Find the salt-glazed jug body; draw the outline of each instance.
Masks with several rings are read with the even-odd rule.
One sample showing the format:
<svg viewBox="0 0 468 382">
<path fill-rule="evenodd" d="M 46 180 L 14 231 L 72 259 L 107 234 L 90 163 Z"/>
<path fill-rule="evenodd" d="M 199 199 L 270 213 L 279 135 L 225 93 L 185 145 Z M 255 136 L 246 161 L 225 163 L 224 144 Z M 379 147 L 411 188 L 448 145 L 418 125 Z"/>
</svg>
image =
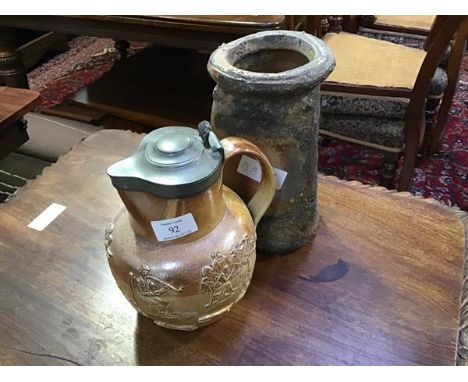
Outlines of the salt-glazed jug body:
<svg viewBox="0 0 468 382">
<path fill-rule="evenodd" d="M 229 137 L 219 141 L 207 122 L 202 122 L 197 130 L 185 127 L 165 127 L 152 132 L 144 138 L 133 155 L 109 167 L 108 173 L 124 204 L 105 230 L 105 246 L 109 264 L 117 284 L 130 303 L 141 313 L 163 327 L 182 330 L 194 330 L 218 319 L 243 297 L 251 279 L 256 257 L 256 225 L 271 203 L 275 190 L 275 179 L 271 165 L 265 155 L 253 144 L 241 138 Z M 261 185 L 248 206 L 230 189 L 222 184 L 222 173 L 224 164 L 230 157 L 247 153 L 261 162 L 264 175 Z"/>
</svg>

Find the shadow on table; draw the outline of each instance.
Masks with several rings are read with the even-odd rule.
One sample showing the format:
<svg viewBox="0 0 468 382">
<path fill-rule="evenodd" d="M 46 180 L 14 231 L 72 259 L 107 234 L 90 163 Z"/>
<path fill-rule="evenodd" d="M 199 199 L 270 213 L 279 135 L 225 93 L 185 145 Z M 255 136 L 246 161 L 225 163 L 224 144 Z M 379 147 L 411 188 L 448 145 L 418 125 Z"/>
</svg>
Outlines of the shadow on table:
<svg viewBox="0 0 468 382">
<path fill-rule="evenodd" d="M 243 333 L 248 321 L 248 314 L 240 317 L 241 311 L 233 312 L 234 308 L 219 320 L 205 327 L 190 332 L 167 329 L 158 326 L 149 319 L 139 314 L 135 331 L 135 348 L 136 364 L 141 365 L 203 365 L 236 364 L 241 356 L 242 342 L 246 342 Z"/>
</svg>

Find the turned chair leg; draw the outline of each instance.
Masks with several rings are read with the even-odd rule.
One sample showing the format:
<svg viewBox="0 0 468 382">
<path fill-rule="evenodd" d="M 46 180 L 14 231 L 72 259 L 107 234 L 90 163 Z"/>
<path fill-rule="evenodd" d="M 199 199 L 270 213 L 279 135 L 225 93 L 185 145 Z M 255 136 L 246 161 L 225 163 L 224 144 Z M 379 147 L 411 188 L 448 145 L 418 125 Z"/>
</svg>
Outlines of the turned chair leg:
<svg viewBox="0 0 468 382">
<path fill-rule="evenodd" d="M 395 188 L 395 184 L 396 172 L 398 167 L 399 157 L 399 153 L 391 153 L 385 152 L 384 155 L 383 163 L 379 185 L 387 188 L 391 189 Z"/>
<path fill-rule="evenodd" d="M 432 131 L 429 141 L 426 146 L 428 155 L 432 155 L 437 154 L 440 150 L 442 143 L 445 130 L 445 124 L 448 118 L 451 106 L 455 91 L 456 83 L 453 89 L 448 89 L 444 95 L 437 117 L 437 122 Z"/>
<path fill-rule="evenodd" d="M 421 133 L 421 128 L 418 129 L 414 128 L 409 128 L 409 130 L 407 125 L 407 132 L 403 162 L 400 179 L 398 183 L 397 190 L 400 191 L 409 191 L 410 189 L 414 174 L 418 152 L 419 144 L 419 137 Z M 421 118 L 419 123 L 423 123 L 423 118 Z"/>
<path fill-rule="evenodd" d="M 439 110 L 437 118 L 437 123 L 432 134 L 430 145 L 428 149 L 430 155 L 438 153 L 444 136 L 445 126 L 456 90 L 458 81 L 459 72 L 461 65 L 466 40 L 466 36 L 457 36 L 457 37 L 452 47 L 451 53 L 448 60 L 447 69 L 447 73 L 448 81 Z"/>
<path fill-rule="evenodd" d="M 26 71 L 23 60 L 22 54 L 15 48 L 14 41 L 14 31 L 12 28 L 0 27 L 0 77 L 4 78 L 6 86 L 20 88 L 29 88 Z"/>
<path fill-rule="evenodd" d="M 425 126 L 424 141 L 422 146 L 423 152 L 421 153 L 425 156 L 429 154 L 429 147 L 431 146 L 434 132 L 435 128 L 435 123 L 437 111 L 437 107 L 439 106 L 443 94 L 438 95 L 429 95 L 427 98 L 425 110 Z"/>
</svg>

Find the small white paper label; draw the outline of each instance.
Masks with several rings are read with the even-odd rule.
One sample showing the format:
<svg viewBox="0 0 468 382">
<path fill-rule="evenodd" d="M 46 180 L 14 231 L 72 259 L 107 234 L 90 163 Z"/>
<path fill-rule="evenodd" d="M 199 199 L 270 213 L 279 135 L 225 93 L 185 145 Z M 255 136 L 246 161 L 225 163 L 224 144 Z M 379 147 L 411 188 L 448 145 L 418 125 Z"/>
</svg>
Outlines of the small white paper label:
<svg viewBox="0 0 468 382">
<path fill-rule="evenodd" d="M 254 180 L 260 182 L 262 178 L 262 170 L 261 165 L 259 161 L 250 157 L 246 155 L 243 155 L 238 165 L 237 172 Z M 276 180 L 276 189 L 280 190 L 286 178 L 288 173 L 286 171 L 273 167 L 274 173 Z"/>
<path fill-rule="evenodd" d="M 56 203 L 52 203 L 40 214 L 33 220 L 28 224 L 28 227 L 34 229 L 38 231 L 42 231 L 53 221 L 67 208 L 62 205 Z"/>
<path fill-rule="evenodd" d="M 288 173 L 286 171 L 276 168 L 273 167 L 274 173 L 276 180 L 276 189 L 279 190 L 280 190 L 286 178 Z"/>
<path fill-rule="evenodd" d="M 167 241 L 177 239 L 192 233 L 198 231 L 198 227 L 196 223 L 192 214 L 190 213 L 174 218 L 156 221 L 152 221 L 151 224 L 155 234 L 158 241 Z"/>
</svg>

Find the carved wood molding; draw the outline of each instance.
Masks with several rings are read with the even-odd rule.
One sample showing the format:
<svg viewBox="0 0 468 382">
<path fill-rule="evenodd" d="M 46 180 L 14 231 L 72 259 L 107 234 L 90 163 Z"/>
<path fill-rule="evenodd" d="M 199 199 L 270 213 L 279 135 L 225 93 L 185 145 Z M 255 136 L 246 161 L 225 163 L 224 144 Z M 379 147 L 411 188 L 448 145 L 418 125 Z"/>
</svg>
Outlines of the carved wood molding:
<svg viewBox="0 0 468 382">
<path fill-rule="evenodd" d="M 56 162 L 51 163 L 51 165 L 44 167 L 40 173 L 33 179 L 28 179 L 25 184 L 9 197 L 2 203 L 0 203 L 0 209 L 7 206 L 5 205 L 9 202 L 15 200 L 21 197 L 21 195 L 35 184 L 38 180 L 48 176 L 48 174 L 51 170 L 56 168 L 59 163 L 65 160 L 71 156 L 85 144 L 98 135 L 103 133 L 105 134 L 105 129 L 97 132 L 87 137 L 80 142 L 75 144 L 68 152 L 63 154 L 58 157 Z M 140 135 L 142 140 L 146 135 L 129 130 L 121 130 L 120 132 L 130 137 L 133 135 Z"/>
<path fill-rule="evenodd" d="M 0 52 L 0 75 L 6 76 L 7 75 L 12 75 L 24 72 L 24 68 L 22 59 L 22 54 L 18 51 L 11 51 L 9 52 Z"/>
<path fill-rule="evenodd" d="M 457 365 L 464 366 L 468 366 L 468 239 L 468 214 L 466 214 L 462 219 L 465 229 L 465 253 L 463 271 L 463 281 L 461 294 L 460 311 L 460 318 L 457 349 Z"/>
</svg>

